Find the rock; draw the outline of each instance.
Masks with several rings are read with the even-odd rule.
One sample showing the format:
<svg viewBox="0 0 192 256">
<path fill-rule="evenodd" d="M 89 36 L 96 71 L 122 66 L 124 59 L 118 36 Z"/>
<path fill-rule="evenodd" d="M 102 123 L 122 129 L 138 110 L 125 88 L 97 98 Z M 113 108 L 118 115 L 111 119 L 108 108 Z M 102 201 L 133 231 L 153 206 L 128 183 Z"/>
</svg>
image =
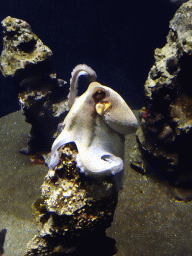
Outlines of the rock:
<svg viewBox="0 0 192 256">
<path fill-rule="evenodd" d="M 77 150 L 74 143 L 59 148 L 60 162 L 53 170 L 49 170 L 47 175 L 41 188 L 42 193 L 42 197 L 35 202 L 33 206 L 33 211 L 39 230 L 39 235 L 34 237 L 32 241 L 28 243 L 26 256 L 39 255 L 61 255 L 58 253 L 72 253 L 72 252 L 80 249 L 82 242 L 85 246 L 81 255 L 84 255 L 89 245 L 87 245 L 87 238 L 92 239 L 92 243 L 97 247 L 100 247 L 98 240 L 102 239 L 106 239 L 105 231 L 111 224 L 117 202 L 118 194 L 115 188 L 114 182 L 112 178 L 102 179 L 91 179 L 82 174 L 76 166 L 75 158 L 77 153 Z M 91 253 L 86 255 L 93 255 Z"/>
<path fill-rule="evenodd" d="M 33 33 L 29 24 L 25 21 L 7 16 L 2 22 L 4 36 L 3 41 L 3 48 L 0 59 L 1 64 L 0 68 L 3 75 L 8 76 L 15 77 L 15 84 L 18 88 L 18 96 L 22 112 L 26 118 L 26 122 L 31 123 L 31 129 L 28 141 L 28 147 L 20 151 L 23 153 L 35 155 L 40 153 L 50 152 L 51 146 L 57 134 L 57 129 L 58 125 L 64 118 L 68 109 L 68 101 L 67 96 L 69 92 L 69 88 L 64 80 L 58 79 L 56 73 L 52 70 L 51 61 L 52 51 Z"/>
<path fill-rule="evenodd" d="M 142 109 L 140 115 L 141 126 L 137 133 L 137 140 L 139 145 L 138 152 L 141 151 L 144 159 L 143 170 L 146 171 L 146 166 L 150 165 L 152 169 L 148 168 L 148 172 L 156 175 L 162 179 L 168 180 L 174 185 L 187 187 L 192 185 L 191 155 L 190 150 L 190 145 L 192 142 L 192 91 L 190 83 L 191 77 L 192 53 L 192 0 L 182 5 L 176 12 L 173 18 L 170 22 L 169 28 L 170 28 L 167 38 L 167 42 L 162 49 L 156 49 L 154 54 L 155 62 L 148 75 L 145 85 L 145 91 L 147 99 L 147 103 Z M 131 164 L 134 166 L 134 159 Z"/>
<path fill-rule="evenodd" d="M 3 50 L 1 54 L 1 71 L 4 76 L 14 76 L 25 71 L 26 66 L 31 64 L 33 65 L 46 60 L 50 58 L 53 52 L 46 46 L 42 42 L 32 31 L 30 25 L 25 21 L 7 16 L 2 22 L 4 36 L 3 41 Z"/>
</svg>

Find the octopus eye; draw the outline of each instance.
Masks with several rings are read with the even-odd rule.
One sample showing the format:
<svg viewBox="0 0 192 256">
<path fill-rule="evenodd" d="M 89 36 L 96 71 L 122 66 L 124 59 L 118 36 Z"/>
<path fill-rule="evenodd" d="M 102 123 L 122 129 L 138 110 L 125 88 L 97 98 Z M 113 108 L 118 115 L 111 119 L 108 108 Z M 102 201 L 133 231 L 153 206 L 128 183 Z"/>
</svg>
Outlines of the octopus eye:
<svg viewBox="0 0 192 256">
<path fill-rule="evenodd" d="M 99 102 L 100 101 L 106 97 L 106 93 L 102 90 L 98 90 L 92 95 L 94 96 L 92 96 L 95 101 L 95 102 Z"/>
</svg>

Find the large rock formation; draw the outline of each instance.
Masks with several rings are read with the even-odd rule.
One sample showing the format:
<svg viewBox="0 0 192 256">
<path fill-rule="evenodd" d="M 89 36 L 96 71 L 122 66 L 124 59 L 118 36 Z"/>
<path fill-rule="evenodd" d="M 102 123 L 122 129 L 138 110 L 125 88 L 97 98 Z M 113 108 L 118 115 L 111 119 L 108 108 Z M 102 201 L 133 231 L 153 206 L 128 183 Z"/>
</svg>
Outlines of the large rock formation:
<svg viewBox="0 0 192 256">
<path fill-rule="evenodd" d="M 190 146 L 192 143 L 192 88 L 191 84 L 192 50 L 192 1 L 188 1 L 179 8 L 170 22 L 166 45 L 161 49 L 155 49 L 155 62 L 150 71 L 145 86 L 145 91 L 147 98 L 147 104 L 142 108 L 140 116 L 141 126 L 137 133 L 139 148 L 134 153 L 132 157 L 132 165 L 138 167 L 142 171 L 154 174 L 163 179 L 169 180 L 172 184 L 191 188 L 192 182 L 191 153 Z M 138 158 L 141 151 L 143 160 Z"/>
<path fill-rule="evenodd" d="M 109 177 L 105 179 L 92 179 L 82 174 L 76 166 L 76 159 L 77 150 L 74 143 L 61 147 L 59 150 L 61 158 L 59 163 L 54 169 L 49 171 L 45 178 L 42 188 L 42 197 L 35 202 L 33 206 L 33 213 L 37 222 L 39 233 L 28 243 L 26 256 L 45 255 L 64 255 L 64 253 L 71 253 L 74 251 L 78 251 L 77 255 L 108 255 L 111 245 L 112 240 L 106 237 L 105 231 L 111 224 L 117 202 L 118 194 L 113 178 Z"/>
<path fill-rule="evenodd" d="M 4 36 L 3 41 L 3 48 L 0 59 L 0 67 L 1 71 L 4 76 L 10 76 L 15 78 L 14 82 L 18 89 L 18 96 L 21 109 L 26 118 L 26 122 L 31 123 L 31 129 L 28 142 L 28 147 L 22 151 L 23 153 L 34 154 L 38 154 L 38 152 L 49 152 L 54 139 L 58 124 L 63 120 L 68 109 L 68 103 L 67 96 L 69 92 L 69 88 L 64 80 L 58 78 L 51 65 L 51 61 L 52 51 L 46 46 L 42 42 L 32 31 L 30 25 L 25 21 L 8 16 L 2 22 Z"/>
</svg>

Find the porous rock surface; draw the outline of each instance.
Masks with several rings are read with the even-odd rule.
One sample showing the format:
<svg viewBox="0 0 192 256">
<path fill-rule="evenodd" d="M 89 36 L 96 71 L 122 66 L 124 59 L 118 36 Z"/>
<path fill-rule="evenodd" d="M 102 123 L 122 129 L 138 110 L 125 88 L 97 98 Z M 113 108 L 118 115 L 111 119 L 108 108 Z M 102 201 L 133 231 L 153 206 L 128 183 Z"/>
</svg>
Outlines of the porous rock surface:
<svg viewBox="0 0 192 256">
<path fill-rule="evenodd" d="M 147 101 L 146 105 L 142 109 L 140 115 L 141 126 L 137 133 L 137 138 L 139 146 L 132 156 L 132 165 L 145 172 L 151 172 L 161 178 L 168 180 L 173 184 L 179 186 L 191 187 L 192 181 L 191 156 L 190 146 L 192 143 L 192 91 L 191 82 L 192 50 L 192 0 L 182 5 L 176 12 L 169 25 L 170 29 L 167 38 L 167 42 L 164 47 L 155 49 L 155 62 L 148 75 L 145 85 L 145 90 Z M 141 160 L 140 155 L 143 159 Z"/>
<path fill-rule="evenodd" d="M 13 76 L 17 73 L 22 71 L 27 65 L 32 64 L 36 64 L 47 59 L 52 56 L 52 51 L 46 46 L 42 42 L 32 31 L 30 25 L 26 21 L 8 16 L 2 21 L 2 25 L 4 30 L 3 49 L 1 56 L 1 71 L 4 76 Z"/>
<path fill-rule="evenodd" d="M 88 237 L 96 243 L 96 247 L 99 247 L 98 239 L 102 238 L 104 243 L 105 231 L 111 224 L 117 201 L 118 193 L 111 178 L 99 180 L 90 179 L 79 172 L 79 170 L 76 166 L 75 158 L 77 151 L 75 144 L 68 144 L 59 148 L 60 162 L 53 170 L 49 170 L 47 175 L 41 188 L 42 192 L 42 197 L 35 202 L 33 206 L 33 211 L 39 230 L 39 235 L 35 236 L 27 245 L 27 252 L 26 256 L 39 255 L 61 255 L 58 253 L 71 253 L 77 250 L 82 243 L 88 248 L 89 246 L 86 242 Z M 86 248 L 84 248 L 82 252 L 86 253 Z M 79 255 L 88 255 L 86 254 L 76 254 Z"/>
<path fill-rule="evenodd" d="M 67 96 L 69 92 L 69 89 L 64 80 L 58 79 L 56 73 L 52 70 L 51 61 L 52 51 L 33 33 L 30 26 L 26 21 L 8 16 L 2 22 L 4 36 L 3 41 L 3 49 L 0 58 L 0 70 L 5 77 L 9 76 L 14 77 L 13 81 L 18 90 L 18 97 L 22 112 L 26 118 L 26 122 L 31 123 L 31 129 L 28 141 L 28 147 L 22 150 L 23 153 L 32 154 L 32 155 L 41 152 L 50 152 L 51 146 L 56 135 L 58 125 L 64 118 L 68 109 L 68 105 Z"/>
</svg>

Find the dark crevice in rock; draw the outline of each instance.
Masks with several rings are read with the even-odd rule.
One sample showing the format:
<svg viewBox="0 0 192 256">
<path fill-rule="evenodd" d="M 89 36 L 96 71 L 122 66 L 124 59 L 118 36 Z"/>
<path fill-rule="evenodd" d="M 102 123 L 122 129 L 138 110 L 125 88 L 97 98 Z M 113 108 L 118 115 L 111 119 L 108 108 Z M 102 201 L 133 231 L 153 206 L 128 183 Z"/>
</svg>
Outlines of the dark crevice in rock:
<svg viewBox="0 0 192 256">
<path fill-rule="evenodd" d="M 180 60 L 181 71 L 179 72 L 178 77 L 178 81 L 183 92 L 184 92 L 188 95 L 192 97 L 192 84 L 191 80 L 192 72 L 192 56 L 190 55 L 185 54 Z"/>
<path fill-rule="evenodd" d="M 36 45 L 36 41 L 37 40 L 33 39 L 28 42 L 23 42 L 18 45 L 18 49 L 25 52 L 26 53 L 30 53 L 34 51 Z"/>
</svg>

